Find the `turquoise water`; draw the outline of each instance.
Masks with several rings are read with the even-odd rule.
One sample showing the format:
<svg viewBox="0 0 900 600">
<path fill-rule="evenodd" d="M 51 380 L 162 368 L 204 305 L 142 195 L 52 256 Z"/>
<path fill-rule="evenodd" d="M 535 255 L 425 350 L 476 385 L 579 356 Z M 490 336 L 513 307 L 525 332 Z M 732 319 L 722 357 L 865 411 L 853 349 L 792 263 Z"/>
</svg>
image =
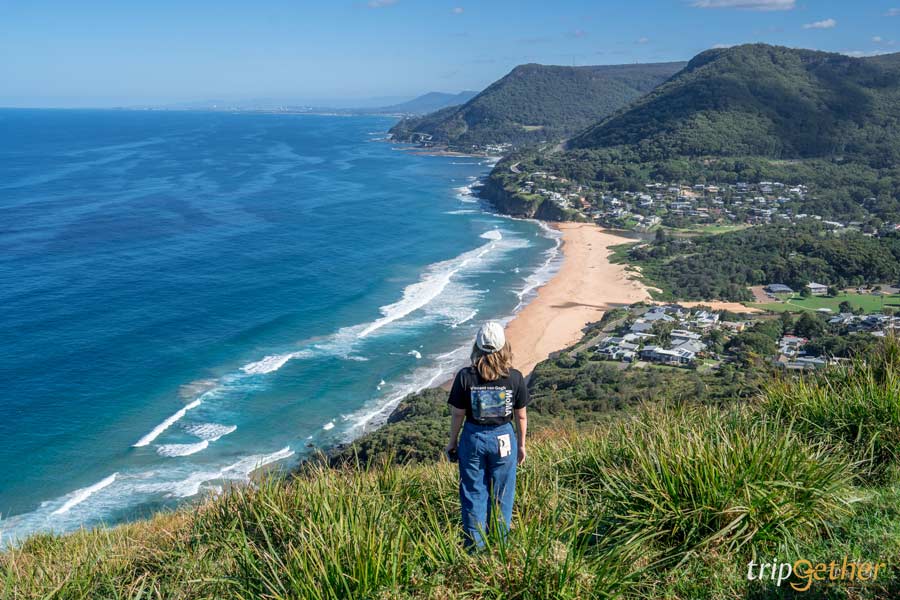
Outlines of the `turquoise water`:
<svg viewBox="0 0 900 600">
<path fill-rule="evenodd" d="M 67 531 L 82 525 L 121 521 L 200 497 L 267 465 L 288 468 L 312 450 L 348 440 L 380 422 L 404 394 L 445 381 L 463 362 L 480 321 L 511 316 L 555 267 L 557 240 L 537 224 L 490 215 L 471 194 L 472 185 L 490 169 L 488 161 L 472 158 L 415 156 L 379 139 L 392 123 L 389 118 L 172 112 L 0 110 L 0 307 L 0 532 L 6 540 L 37 530 Z"/>
</svg>

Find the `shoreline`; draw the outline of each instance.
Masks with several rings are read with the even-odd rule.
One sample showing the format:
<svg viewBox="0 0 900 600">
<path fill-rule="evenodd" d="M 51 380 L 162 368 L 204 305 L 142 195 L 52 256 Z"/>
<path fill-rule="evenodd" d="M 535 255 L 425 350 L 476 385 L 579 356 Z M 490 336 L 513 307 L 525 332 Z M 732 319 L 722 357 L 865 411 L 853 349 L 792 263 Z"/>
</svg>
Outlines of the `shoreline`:
<svg viewBox="0 0 900 600">
<path fill-rule="evenodd" d="M 590 323 L 599 321 L 608 309 L 651 299 L 646 285 L 630 277 L 625 265 L 610 263 L 609 258 L 612 252 L 609 247 L 630 241 L 592 223 L 561 222 L 549 225 L 562 233 L 562 264 L 552 278 L 536 290 L 536 296 L 516 314 L 506 327 L 507 335 L 513 350 L 514 366 L 528 378 L 536 365 L 581 339 L 584 328 Z"/>
<path fill-rule="evenodd" d="M 593 223 L 560 222 L 544 224 L 560 232 L 562 260 L 560 267 L 550 279 L 535 290 L 535 296 L 515 314 L 506 325 L 505 330 L 513 351 L 513 365 L 528 379 L 537 364 L 548 359 L 554 354 L 577 343 L 582 338 L 584 327 L 600 320 L 607 310 L 643 301 L 652 301 L 648 287 L 633 277 L 626 264 L 614 264 L 609 261 L 610 247 L 631 241 Z M 435 388 L 449 391 L 453 381 L 452 377 Z"/>
</svg>

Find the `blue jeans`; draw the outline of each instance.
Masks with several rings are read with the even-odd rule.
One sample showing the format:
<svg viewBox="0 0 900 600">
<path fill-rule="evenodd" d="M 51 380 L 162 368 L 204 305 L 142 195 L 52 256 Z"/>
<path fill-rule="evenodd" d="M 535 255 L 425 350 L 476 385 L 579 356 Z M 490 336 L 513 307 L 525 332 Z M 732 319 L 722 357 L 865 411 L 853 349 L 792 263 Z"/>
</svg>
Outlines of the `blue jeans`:
<svg viewBox="0 0 900 600">
<path fill-rule="evenodd" d="M 489 525 L 496 517 L 492 512 L 498 507 L 504 523 L 497 523 L 502 529 L 501 533 L 505 536 L 511 523 L 515 489 L 517 457 L 517 440 L 512 424 L 496 426 L 481 426 L 466 420 L 458 445 L 460 480 L 460 497 L 462 513 L 462 525 L 466 547 L 484 547 L 484 535 L 489 529 Z M 509 451 L 501 457 L 501 449 Z M 500 439 L 508 435 L 508 444 L 506 439 Z"/>
</svg>

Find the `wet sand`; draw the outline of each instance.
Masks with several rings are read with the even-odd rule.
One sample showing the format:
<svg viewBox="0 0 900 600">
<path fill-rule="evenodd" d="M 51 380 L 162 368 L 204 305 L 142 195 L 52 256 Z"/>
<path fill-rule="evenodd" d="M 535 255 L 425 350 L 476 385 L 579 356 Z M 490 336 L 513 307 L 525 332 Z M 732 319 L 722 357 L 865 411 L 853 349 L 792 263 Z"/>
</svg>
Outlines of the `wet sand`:
<svg viewBox="0 0 900 600">
<path fill-rule="evenodd" d="M 507 327 L 507 335 L 513 349 L 515 367 L 528 376 L 536 364 L 546 359 L 552 353 L 563 349 L 580 340 L 584 326 L 600 319 L 606 310 L 649 299 L 649 293 L 642 283 L 630 278 L 625 265 L 609 263 L 610 246 L 634 241 L 613 234 L 593 224 L 583 223 L 561 223 L 554 226 L 563 233 L 562 249 L 564 260 L 558 273 L 547 283 L 539 289 L 535 298 L 513 318 Z"/>
</svg>

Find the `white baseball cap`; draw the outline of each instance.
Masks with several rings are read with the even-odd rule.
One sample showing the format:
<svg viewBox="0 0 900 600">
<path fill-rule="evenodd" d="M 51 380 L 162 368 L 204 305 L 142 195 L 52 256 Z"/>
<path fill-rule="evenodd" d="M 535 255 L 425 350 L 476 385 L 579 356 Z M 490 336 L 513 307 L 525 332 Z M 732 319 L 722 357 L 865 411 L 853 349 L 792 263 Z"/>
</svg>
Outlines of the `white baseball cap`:
<svg viewBox="0 0 900 600">
<path fill-rule="evenodd" d="M 489 321 L 484 324 L 477 333 L 476 340 L 476 344 L 479 349 L 488 353 L 493 353 L 502 349 L 506 345 L 506 340 L 503 326 L 499 323 L 495 321 Z"/>
</svg>

